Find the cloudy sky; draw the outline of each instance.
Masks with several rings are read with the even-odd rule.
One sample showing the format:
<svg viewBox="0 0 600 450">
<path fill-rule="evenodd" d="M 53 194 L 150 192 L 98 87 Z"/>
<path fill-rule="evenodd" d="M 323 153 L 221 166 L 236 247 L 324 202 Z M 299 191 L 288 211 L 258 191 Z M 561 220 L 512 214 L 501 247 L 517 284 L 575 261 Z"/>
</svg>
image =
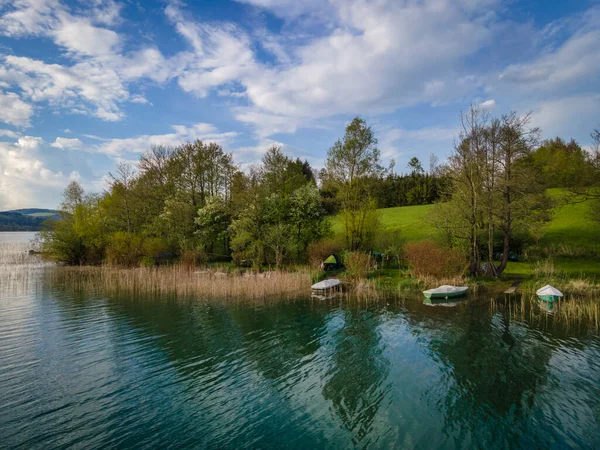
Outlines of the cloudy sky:
<svg viewBox="0 0 600 450">
<path fill-rule="evenodd" d="M 167 145 L 197 138 L 220 143 L 241 165 L 256 161 L 273 142 L 282 145 L 286 153 L 308 159 L 316 167 L 322 165 L 327 150 L 343 132 L 345 124 L 357 114 L 365 118 L 374 128 L 384 157 L 396 160 L 396 170 L 401 172 L 412 155 L 426 161 L 432 152 L 443 159 L 451 150 L 461 111 L 474 102 L 496 114 L 530 111 L 546 137 L 576 138 L 583 146 L 590 144 L 589 132 L 600 123 L 600 2 L 596 0 L 301 0 L 167 0 L 163 1 L 131 0 L 0 0 L 0 209 L 57 206 L 62 189 L 72 179 L 79 180 L 88 191 L 101 191 L 106 173 L 120 160 L 134 161 L 153 144 Z"/>
</svg>

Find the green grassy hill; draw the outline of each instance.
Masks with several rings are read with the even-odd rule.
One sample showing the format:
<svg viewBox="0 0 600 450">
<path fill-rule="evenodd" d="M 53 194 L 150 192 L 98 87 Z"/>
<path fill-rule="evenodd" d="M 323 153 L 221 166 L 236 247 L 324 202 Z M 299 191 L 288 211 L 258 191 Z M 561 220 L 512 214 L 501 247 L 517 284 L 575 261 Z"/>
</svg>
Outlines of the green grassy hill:
<svg viewBox="0 0 600 450">
<path fill-rule="evenodd" d="M 594 205 L 590 202 L 571 204 L 565 204 L 565 193 L 560 189 L 551 189 L 547 192 L 557 203 L 557 207 L 554 212 L 552 220 L 545 228 L 543 236 L 540 242 L 541 245 L 549 245 L 570 247 L 574 250 L 581 249 L 595 249 L 600 252 L 600 225 L 592 221 L 589 216 L 590 210 Z"/>
<path fill-rule="evenodd" d="M 589 210 L 594 206 L 590 202 L 574 204 L 566 204 L 564 191 L 560 189 L 551 189 L 547 192 L 557 203 L 552 219 L 545 227 L 539 243 L 540 247 L 561 248 L 561 253 L 567 255 L 571 253 L 574 257 L 562 256 L 556 259 L 556 266 L 565 273 L 575 276 L 584 274 L 588 276 L 600 277 L 600 262 L 576 256 L 593 251 L 600 252 L 600 225 L 592 221 L 589 217 Z M 439 235 L 437 230 L 432 226 L 430 218 L 435 209 L 435 205 L 415 206 L 390 208 L 378 210 L 381 224 L 385 229 L 399 229 L 407 241 L 415 241 L 429 239 L 435 239 Z M 510 263 L 506 273 L 517 275 L 525 275 L 531 273 L 532 263 Z M 341 237 L 343 234 L 343 220 L 339 215 L 332 219 L 332 225 L 335 235 Z"/>
<path fill-rule="evenodd" d="M 386 229 L 399 229 L 404 237 L 410 241 L 415 241 L 435 238 L 438 232 L 431 224 L 430 217 L 436 205 L 420 205 L 416 206 L 398 207 L 382 209 L 378 209 L 379 219 L 382 227 Z M 343 235 L 343 220 L 341 216 L 337 216 L 332 219 L 332 227 L 337 237 Z"/>
</svg>

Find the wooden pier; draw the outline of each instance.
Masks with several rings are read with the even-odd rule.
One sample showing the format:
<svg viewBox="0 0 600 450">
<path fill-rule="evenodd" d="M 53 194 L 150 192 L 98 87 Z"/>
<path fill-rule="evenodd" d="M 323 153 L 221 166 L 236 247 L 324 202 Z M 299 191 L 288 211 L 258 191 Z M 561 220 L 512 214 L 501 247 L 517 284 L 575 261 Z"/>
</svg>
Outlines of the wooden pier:
<svg viewBox="0 0 600 450">
<path fill-rule="evenodd" d="M 515 294 L 518 288 L 521 283 L 521 281 L 515 281 L 509 288 L 504 291 L 505 294 Z"/>
</svg>

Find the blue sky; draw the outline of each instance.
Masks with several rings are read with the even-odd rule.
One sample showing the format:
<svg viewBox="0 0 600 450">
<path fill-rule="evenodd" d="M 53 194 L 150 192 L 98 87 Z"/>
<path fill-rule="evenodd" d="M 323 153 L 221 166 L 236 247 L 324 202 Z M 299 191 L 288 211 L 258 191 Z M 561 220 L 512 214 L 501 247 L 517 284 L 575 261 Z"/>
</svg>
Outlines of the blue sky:
<svg viewBox="0 0 600 450">
<path fill-rule="evenodd" d="M 134 161 L 153 144 L 172 145 L 197 138 L 220 143 L 243 168 L 259 159 L 271 144 L 281 145 L 286 153 L 308 159 L 315 168 L 322 166 L 328 148 L 341 136 L 348 121 L 359 114 L 375 129 L 384 158 L 396 160 L 396 172 L 405 171 L 407 161 L 414 155 L 426 162 L 432 152 L 443 160 L 451 150 L 458 129 L 460 112 L 475 103 L 497 115 L 513 110 L 521 114 L 532 111 L 534 125 L 540 126 L 545 137 L 575 138 L 583 147 L 590 144 L 589 133 L 600 124 L 600 2 L 596 0 L 565 1 L 433 0 L 244 0 L 232 1 L 0 0 L 0 210 L 19 207 L 56 207 L 66 183 L 75 178 L 89 191 L 102 191 L 107 173 L 120 161 Z"/>
</svg>

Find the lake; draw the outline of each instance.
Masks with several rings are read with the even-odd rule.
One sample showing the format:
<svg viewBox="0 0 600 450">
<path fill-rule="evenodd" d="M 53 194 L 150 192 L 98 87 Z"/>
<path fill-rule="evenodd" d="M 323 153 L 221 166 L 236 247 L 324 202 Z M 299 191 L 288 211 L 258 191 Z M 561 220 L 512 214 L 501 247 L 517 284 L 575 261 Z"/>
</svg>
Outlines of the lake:
<svg viewBox="0 0 600 450">
<path fill-rule="evenodd" d="M 47 272 L 55 269 L 20 257 L 0 265 L 0 444 L 4 448 L 336 448 L 598 448 L 600 444 L 600 340 L 595 330 L 553 323 L 552 315 L 515 313 L 511 301 L 501 298 L 493 303 L 484 295 L 472 296 L 452 307 L 424 305 L 422 296 L 394 297 L 369 303 L 357 300 L 274 302 L 265 305 L 204 302 L 200 299 L 151 298 L 78 291 L 48 282 Z M 0 234 L 0 243 L 10 242 L 14 251 L 25 252 L 30 234 Z"/>
</svg>

